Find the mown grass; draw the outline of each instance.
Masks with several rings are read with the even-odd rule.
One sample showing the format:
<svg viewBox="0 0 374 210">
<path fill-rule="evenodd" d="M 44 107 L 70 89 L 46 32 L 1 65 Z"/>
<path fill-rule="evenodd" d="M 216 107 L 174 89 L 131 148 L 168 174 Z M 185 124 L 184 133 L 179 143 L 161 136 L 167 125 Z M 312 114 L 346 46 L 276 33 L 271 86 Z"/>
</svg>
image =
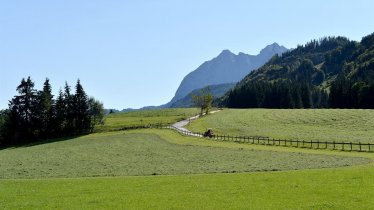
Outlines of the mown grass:
<svg viewBox="0 0 374 210">
<path fill-rule="evenodd" d="M 122 129 L 127 127 L 153 124 L 162 123 L 167 124 L 172 123 L 194 116 L 198 115 L 200 109 L 194 108 L 171 108 L 169 109 L 149 110 L 137 111 L 122 113 L 117 113 L 111 114 L 106 116 L 104 125 L 99 126 L 95 127 L 97 132 L 113 131 Z"/>
<path fill-rule="evenodd" d="M 302 171 L 267 172 L 240 174 L 222 174 L 200 175 L 165 176 L 131 177 L 107 178 L 27 180 L 0 180 L 0 204 L 3 209 L 144 209 L 340 209 L 372 209 L 374 204 L 374 185 L 372 181 L 374 177 L 373 168 L 363 168 L 351 169 L 340 169 L 310 170 Z"/>
<path fill-rule="evenodd" d="M 148 176 L 114 177 L 31 179 L 0 179 L 0 205 L 2 209 L 156 209 L 371 209 L 374 204 L 374 182 L 374 163 L 338 168 L 240 173 L 186 175 Z M 363 153 L 348 153 L 344 152 L 277 147 L 270 147 L 258 145 L 240 144 L 229 142 L 218 142 L 196 138 L 183 137 L 173 132 L 164 130 L 143 130 L 139 131 L 132 131 L 125 135 L 123 133 L 97 134 L 70 141 L 68 146 L 79 147 L 78 140 L 87 145 L 87 141 L 99 141 L 106 136 L 126 136 L 121 140 L 126 142 L 127 137 L 138 136 L 136 141 L 142 141 L 144 135 L 156 136 L 162 139 L 172 159 L 183 159 L 183 154 L 177 155 L 170 150 L 169 145 L 180 147 L 202 147 L 218 149 L 224 149 L 228 151 L 268 152 L 278 154 L 283 153 L 296 155 L 300 152 L 311 157 L 333 155 L 333 157 L 350 158 L 367 158 L 374 159 L 373 154 Z M 107 138 L 108 143 L 116 145 L 118 141 Z M 24 153 L 26 148 L 17 148 L 19 154 Z M 238 163 L 233 154 L 233 164 Z M 204 152 L 203 156 L 209 159 L 209 155 Z M 154 148 L 151 152 L 157 152 L 158 148 Z M 152 137 L 150 141 L 159 141 Z M 70 170 L 69 167 L 62 167 L 66 170 Z M 45 147 L 42 151 L 49 151 Z M 225 156 L 219 158 L 225 160 Z"/>
<path fill-rule="evenodd" d="M 181 142 L 189 138 L 174 133 L 168 130 L 161 131 L 167 136 L 158 135 L 159 131 L 155 130 L 144 130 L 144 131 L 104 133 L 75 138 L 70 140 L 50 143 L 20 148 L 7 149 L 0 151 L 0 178 L 23 178 L 72 177 L 121 176 L 166 175 L 189 174 L 246 172 L 263 171 L 295 170 L 315 168 L 326 168 L 346 166 L 368 163 L 368 159 L 363 158 L 301 153 L 257 150 L 242 147 L 238 148 L 217 147 L 195 144 L 174 144 L 168 137 Z"/>
<path fill-rule="evenodd" d="M 312 140 L 329 141 L 344 142 L 351 142 L 374 143 L 374 110 L 346 109 L 228 109 L 202 118 L 193 122 L 188 128 L 194 131 L 203 131 L 207 128 L 212 128 L 216 134 L 242 135 L 251 136 L 267 136 L 273 138 L 303 140 L 309 141 Z"/>
</svg>

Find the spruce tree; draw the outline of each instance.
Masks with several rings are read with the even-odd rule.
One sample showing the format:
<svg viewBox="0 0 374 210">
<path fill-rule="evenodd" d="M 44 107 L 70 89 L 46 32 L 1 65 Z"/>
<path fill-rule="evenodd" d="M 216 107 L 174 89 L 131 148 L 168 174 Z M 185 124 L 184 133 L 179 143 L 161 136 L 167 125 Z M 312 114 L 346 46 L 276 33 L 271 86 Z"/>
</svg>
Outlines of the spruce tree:
<svg viewBox="0 0 374 210">
<path fill-rule="evenodd" d="M 81 84 L 79 78 L 78 80 L 75 89 L 75 94 L 74 99 L 75 105 L 74 109 L 74 113 L 76 125 L 76 129 L 80 132 L 84 132 L 89 130 L 91 126 L 90 124 L 90 120 L 88 110 L 88 98 Z"/>
<path fill-rule="evenodd" d="M 14 143 L 29 142 L 34 138 L 34 132 L 36 129 L 36 122 L 37 116 L 35 115 L 36 111 L 37 103 L 37 96 L 36 91 L 34 88 L 34 83 L 29 76 L 26 81 L 23 77 L 20 85 L 17 88 L 19 95 L 14 97 L 10 102 L 9 107 L 10 112 L 9 129 L 11 134 L 12 134 L 9 138 L 13 139 Z"/>
<path fill-rule="evenodd" d="M 55 130 L 56 134 L 62 135 L 61 134 L 65 129 L 67 117 L 67 107 L 66 105 L 63 91 L 60 88 L 59 93 L 59 94 L 56 100 L 55 107 L 55 126 L 56 124 Z"/>
<path fill-rule="evenodd" d="M 46 79 L 43 86 L 43 90 L 39 92 L 38 97 L 38 111 L 40 114 L 39 118 L 41 125 L 41 131 L 44 136 L 48 136 L 53 132 L 54 124 L 53 126 L 54 120 L 54 102 L 52 92 L 52 88 L 49 82 L 49 81 L 48 77 Z"/>
<path fill-rule="evenodd" d="M 66 81 L 65 84 L 64 91 L 64 95 L 65 115 L 64 120 L 65 118 L 64 132 L 65 134 L 70 135 L 75 133 L 76 122 L 75 117 L 76 119 L 75 112 L 75 104 L 74 95 L 71 95 L 70 91 L 71 91 L 70 87 Z"/>
</svg>

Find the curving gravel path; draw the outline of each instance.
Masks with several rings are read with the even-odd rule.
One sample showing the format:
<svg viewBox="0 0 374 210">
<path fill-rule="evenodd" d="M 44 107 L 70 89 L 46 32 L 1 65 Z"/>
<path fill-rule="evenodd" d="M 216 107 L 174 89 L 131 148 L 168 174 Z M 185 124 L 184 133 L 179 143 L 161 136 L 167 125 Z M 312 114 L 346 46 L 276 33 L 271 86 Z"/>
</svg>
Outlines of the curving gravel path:
<svg viewBox="0 0 374 210">
<path fill-rule="evenodd" d="M 197 136 L 202 137 L 201 135 L 195 134 L 184 127 L 185 126 L 189 124 L 191 122 L 199 118 L 201 116 L 199 115 L 193 117 L 174 123 L 171 127 L 171 129 L 177 130 L 179 132 L 188 135 L 193 136 Z M 214 110 L 216 111 L 211 111 L 210 114 L 213 114 L 218 112 L 222 110 Z M 203 115 L 205 115 L 204 113 Z"/>
</svg>

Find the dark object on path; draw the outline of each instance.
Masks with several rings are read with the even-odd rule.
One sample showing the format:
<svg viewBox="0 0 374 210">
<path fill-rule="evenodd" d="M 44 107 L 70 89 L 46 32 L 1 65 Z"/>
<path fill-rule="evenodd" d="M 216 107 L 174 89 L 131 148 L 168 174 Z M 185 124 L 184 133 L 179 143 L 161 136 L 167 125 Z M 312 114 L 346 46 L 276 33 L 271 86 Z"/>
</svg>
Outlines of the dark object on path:
<svg viewBox="0 0 374 210">
<path fill-rule="evenodd" d="M 207 137 L 212 138 L 214 136 L 213 131 L 213 130 L 209 128 L 209 130 L 208 128 L 206 132 L 204 132 L 203 137 Z"/>
</svg>

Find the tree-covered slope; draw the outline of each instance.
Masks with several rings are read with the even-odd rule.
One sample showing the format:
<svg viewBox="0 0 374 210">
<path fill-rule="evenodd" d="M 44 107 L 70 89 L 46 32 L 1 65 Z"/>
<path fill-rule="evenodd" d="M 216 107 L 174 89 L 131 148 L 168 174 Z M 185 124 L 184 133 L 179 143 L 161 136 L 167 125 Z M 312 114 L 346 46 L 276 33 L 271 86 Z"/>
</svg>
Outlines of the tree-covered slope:
<svg viewBox="0 0 374 210">
<path fill-rule="evenodd" d="M 363 38 L 361 42 L 352 41 L 343 37 L 329 37 L 311 41 L 279 56 L 275 56 L 263 66 L 247 75 L 235 88 L 222 99 L 223 104 L 232 107 L 271 107 L 278 108 L 325 107 L 323 106 L 350 108 L 374 108 L 374 102 L 372 98 L 374 94 L 374 33 Z M 311 102 L 311 104 L 305 104 L 306 101 Z M 271 101 L 271 103 L 264 103 L 267 101 Z M 279 99 L 274 101 L 277 96 Z"/>
</svg>

